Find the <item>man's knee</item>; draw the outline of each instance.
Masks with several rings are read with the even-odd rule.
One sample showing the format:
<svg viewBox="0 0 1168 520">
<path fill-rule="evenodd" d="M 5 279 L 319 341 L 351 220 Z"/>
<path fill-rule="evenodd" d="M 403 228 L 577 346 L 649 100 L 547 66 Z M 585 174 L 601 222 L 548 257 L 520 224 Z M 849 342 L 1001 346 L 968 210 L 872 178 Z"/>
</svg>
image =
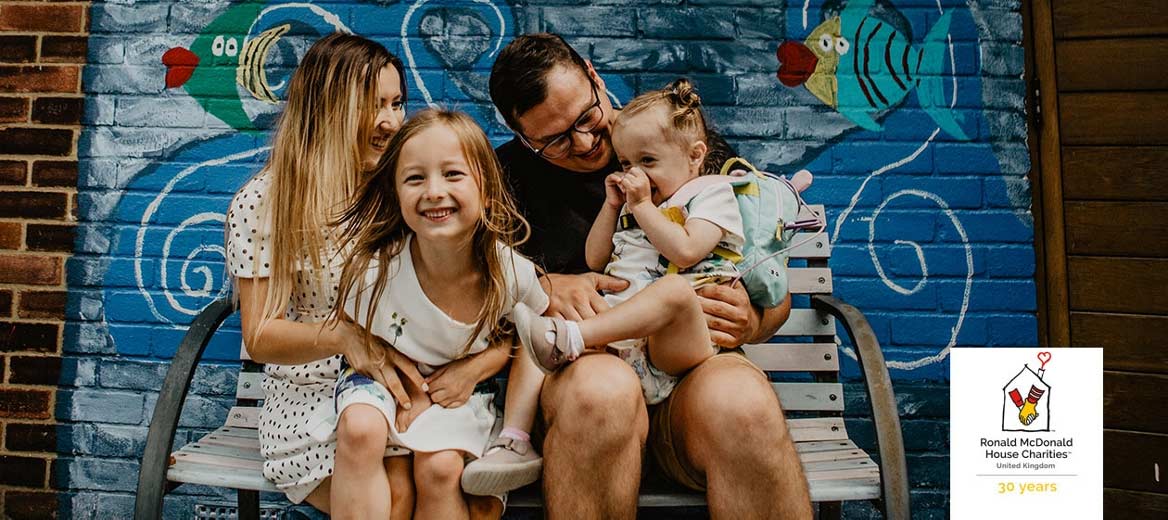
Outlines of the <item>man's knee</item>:
<svg viewBox="0 0 1168 520">
<path fill-rule="evenodd" d="M 685 399 L 680 404 L 684 409 L 684 416 L 689 419 L 684 426 L 689 431 L 687 437 L 698 436 L 705 442 L 717 446 L 723 444 L 736 450 L 750 450 L 753 442 L 744 442 L 748 439 L 759 441 L 780 439 L 786 435 L 786 429 L 781 408 L 770 384 L 753 369 L 739 364 L 740 368 L 730 368 L 703 374 L 701 379 L 685 390 Z"/>
<path fill-rule="evenodd" d="M 622 437 L 644 437 L 647 426 L 647 420 L 639 420 L 645 413 L 639 380 L 628 365 L 614 356 L 606 355 L 594 355 L 583 357 L 557 376 L 554 382 L 553 398 L 544 401 L 545 416 L 555 425 L 556 431 L 571 436 L 578 434 L 592 438 L 609 436 Z"/>
<path fill-rule="evenodd" d="M 388 432 L 388 426 L 384 414 L 379 410 L 371 406 L 359 404 L 347 407 L 342 413 L 338 420 L 337 427 L 337 434 L 338 444 L 349 450 L 364 452 L 368 451 L 381 453 L 385 449 Z"/>
<path fill-rule="evenodd" d="M 459 486 L 460 479 L 464 464 L 462 456 L 458 452 L 449 450 L 430 454 L 423 457 L 417 457 L 414 464 L 415 479 L 418 492 L 424 492 L 429 487 L 445 489 Z"/>
</svg>

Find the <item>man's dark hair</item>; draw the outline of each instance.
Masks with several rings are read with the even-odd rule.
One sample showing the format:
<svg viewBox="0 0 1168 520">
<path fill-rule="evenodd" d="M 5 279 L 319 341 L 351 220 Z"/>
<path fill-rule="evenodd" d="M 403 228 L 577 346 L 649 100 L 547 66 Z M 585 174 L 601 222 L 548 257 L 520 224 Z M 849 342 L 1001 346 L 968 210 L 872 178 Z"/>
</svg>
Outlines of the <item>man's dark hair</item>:
<svg viewBox="0 0 1168 520">
<path fill-rule="evenodd" d="M 548 72 L 558 65 L 570 67 L 574 65 L 587 75 L 587 65 L 583 58 L 560 36 L 550 33 L 538 33 L 518 36 L 502 50 L 493 65 L 489 81 L 489 88 L 492 101 L 510 128 L 518 132 L 522 131 L 517 122 L 518 117 L 546 100 L 548 88 L 546 77 Z"/>
</svg>

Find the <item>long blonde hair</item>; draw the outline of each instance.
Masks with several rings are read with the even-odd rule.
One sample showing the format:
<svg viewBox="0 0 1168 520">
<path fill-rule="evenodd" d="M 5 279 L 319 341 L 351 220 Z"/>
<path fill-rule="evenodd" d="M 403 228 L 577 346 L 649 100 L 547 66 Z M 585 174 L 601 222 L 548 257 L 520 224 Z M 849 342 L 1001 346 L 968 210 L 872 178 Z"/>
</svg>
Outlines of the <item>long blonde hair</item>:
<svg viewBox="0 0 1168 520">
<path fill-rule="evenodd" d="M 378 76 L 384 67 L 393 65 L 399 74 L 403 96 L 405 92 L 404 71 L 401 61 L 376 42 L 352 34 L 334 33 L 315 42 L 308 50 L 290 79 L 286 104 L 278 121 L 272 143 L 272 150 L 260 174 L 269 175 L 271 180 L 266 207 L 270 218 L 271 242 L 271 263 L 265 304 L 258 332 L 271 320 L 282 317 L 287 310 L 298 277 L 306 276 L 324 293 L 332 252 L 341 248 L 329 226 L 344 207 L 363 174 L 362 154 L 370 139 L 378 102 Z"/>
<path fill-rule="evenodd" d="M 387 286 L 391 258 L 401 253 L 412 230 L 405 224 L 398 195 L 396 177 L 404 145 L 424 131 L 438 125 L 444 126 L 454 133 L 471 172 L 478 184 L 482 210 L 471 241 L 474 264 L 480 273 L 485 303 L 476 318 L 474 330 L 460 351 L 460 357 L 468 352 L 477 337 L 484 331 L 495 335 L 507 301 L 504 271 L 507 267 L 498 254 L 497 243 L 515 247 L 527 240 L 530 226 L 518 211 L 504 181 L 501 167 L 486 136 L 479 126 L 465 113 L 441 109 L 427 109 L 415 115 L 395 134 L 377 167 L 363 182 L 349 207 L 342 216 L 339 227 L 346 230 L 343 240 L 351 246 L 341 278 L 337 301 L 331 320 L 340 319 L 344 302 L 352 296 L 364 301 L 363 292 L 370 290 L 370 306 L 365 324 L 367 344 L 371 344 L 371 327 L 379 298 Z M 375 283 L 370 287 L 365 286 L 365 276 L 373 259 L 380 268 Z"/>
</svg>

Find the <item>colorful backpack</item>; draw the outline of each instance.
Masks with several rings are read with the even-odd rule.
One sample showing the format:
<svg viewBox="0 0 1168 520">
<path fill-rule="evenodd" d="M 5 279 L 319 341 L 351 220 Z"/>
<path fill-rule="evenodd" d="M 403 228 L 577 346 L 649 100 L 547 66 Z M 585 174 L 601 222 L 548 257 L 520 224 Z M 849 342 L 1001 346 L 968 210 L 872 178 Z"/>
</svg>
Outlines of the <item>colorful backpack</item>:
<svg viewBox="0 0 1168 520">
<path fill-rule="evenodd" d="M 735 259 L 740 278 L 744 284 L 752 302 L 764 308 L 774 307 L 781 303 L 788 293 L 787 263 L 795 231 L 799 229 L 814 228 L 821 230 L 825 227 L 822 216 L 802 221 L 798 219 L 800 208 L 805 205 L 800 195 L 811 183 L 812 175 L 803 169 L 789 180 L 781 176 L 761 171 L 742 158 L 732 158 L 725 163 L 720 174 L 703 176 L 686 183 L 671 197 L 669 205 L 674 206 L 674 201 L 683 204 L 714 183 L 725 182 L 733 185 L 743 222 L 745 242 L 741 259 Z"/>
</svg>

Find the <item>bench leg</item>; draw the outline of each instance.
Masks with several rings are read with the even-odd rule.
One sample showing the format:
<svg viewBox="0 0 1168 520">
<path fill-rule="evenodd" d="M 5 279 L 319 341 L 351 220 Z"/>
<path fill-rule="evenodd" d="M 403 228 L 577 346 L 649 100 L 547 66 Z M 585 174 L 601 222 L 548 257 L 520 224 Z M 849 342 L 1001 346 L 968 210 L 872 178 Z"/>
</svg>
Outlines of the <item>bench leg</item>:
<svg viewBox="0 0 1168 520">
<path fill-rule="evenodd" d="M 254 490 L 237 490 L 238 502 L 238 520 L 259 520 L 260 516 L 259 497 L 259 492 Z"/>
<path fill-rule="evenodd" d="M 837 501 L 838 502 L 818 502 L 818 520 L 839 520 L 841 516 L 841 503 Z"/>
</svg>

